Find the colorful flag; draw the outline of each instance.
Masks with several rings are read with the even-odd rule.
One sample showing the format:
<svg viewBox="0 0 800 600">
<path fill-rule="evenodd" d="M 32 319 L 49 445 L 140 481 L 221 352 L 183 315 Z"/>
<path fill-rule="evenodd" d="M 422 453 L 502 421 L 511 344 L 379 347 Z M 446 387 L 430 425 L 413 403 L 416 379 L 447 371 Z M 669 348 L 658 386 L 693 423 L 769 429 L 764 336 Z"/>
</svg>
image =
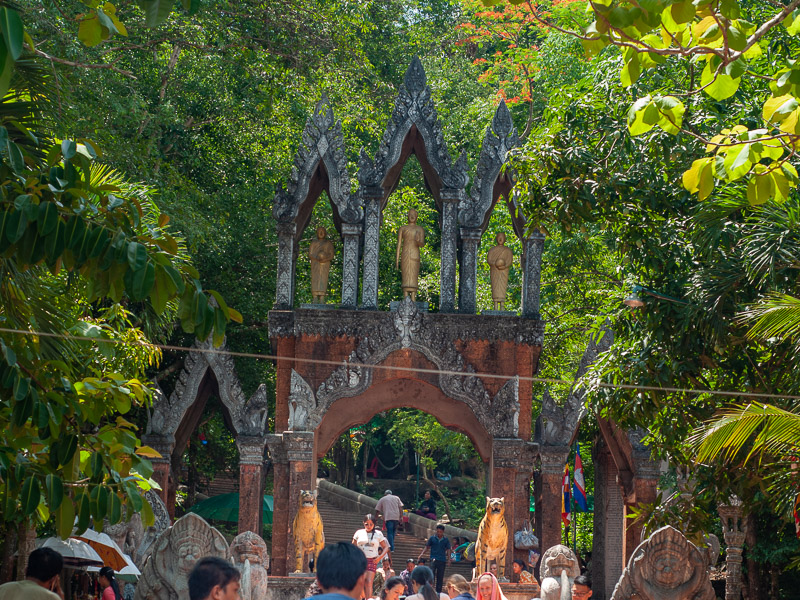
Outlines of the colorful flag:
<svg viewBox="0 0 800 600">
<path fill-rule="evenodd" d="M 570 481 L 568 464 L 565 466 L 564 476 L 562 486 L 562 520 L 565 526 L 569 528 L 570 522 L 570 507 L 571 503 L 570 494 Z"/>
<path fill-rule="evenodd" d="M 795 522 L 796 534 L 799 539 L 800 537 L 800 515 L 798 514 L 798 510 L 800 507 L 800 493 L 796 497 L 794 504 L 793 514 Z"/>
<path fill-rule="evenodd" d="M 573 482 L 573 493 L 575 501 L 582 511 L 586 512 L 588 509 L 587 498 L 585 488 L 585 484 L 584 473 L 580 453 L 579 444 L 577 444 Z"/>
</svg>

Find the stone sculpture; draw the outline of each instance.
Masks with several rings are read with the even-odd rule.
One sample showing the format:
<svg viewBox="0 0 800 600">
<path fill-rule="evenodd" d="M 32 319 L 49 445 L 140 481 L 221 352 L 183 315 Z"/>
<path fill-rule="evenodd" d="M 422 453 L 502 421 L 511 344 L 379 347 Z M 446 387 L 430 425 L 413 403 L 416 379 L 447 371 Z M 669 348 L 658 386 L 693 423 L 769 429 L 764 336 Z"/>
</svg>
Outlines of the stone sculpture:
<svg viewBox="0 0 800 600">
<path fill-rule="evenodd" d="M 511 250 L 504 245 L 506 240 L 506 235 L 502 232 L 497 234 L 496 239 L 497 245 L 490 249 L 487 254 L 487 262 L 490 268 L 490 279 L 494 309 L 500 311 L 504 310 L 504 306 L 507 294 L 507 288 L 510 269 L 513 261 L 513 254 Z"/>
<path fill-rule="evenodd" d="M 707 553 L 699 549 L 680 532 L 670 526 L 665 526 L 654 533 L 637 547 L 614 590 L 611 600 L 714 600 L 715 596 L 710 580 Z"/>
<path fill-rule="evenodd" d="M 313 241 L 310 245 L 308 253 L 311 266 L 311 287 L 313 302 L 323 304 L 325 300 L 331 263 L 334 256 L 334 245 L 327 237 L 327 233 L 325 227 L 318 227 L 316 231 L 317 239 Z"/>
<path fill-rule="evenodd" d="M 492 563 L 497 564 L 497 577 L 502 579 L 505 575 L 505 564 L 509 533 L 505 517 L 505 505 L 504 498 L 494 498 L 486 497 L 486 512 L 479 525 L 475 547 L 476 568 L 478 573 L 488 572 Z"/>
<path fill-rule="evenodd" d="M 316 405 L 313 390 L 303 377 L 292 368 L 290 390 L 288 402 L 289 406 L 288 430 L 295 431 L 304 431 L 308 430 L 309 415 L 314 409 Z"/>
<path fill-rule="evenodd" d="M 150 504 L 156 520 L 152 526 L 145 528 L 140 517 L 139 513 L 134 513 L 130 520 L 112 525 L 106 520 L 104 526 L 103 531 L 109 535 L 132 559 L 137 566 L 141 567 L 150 551 L 154 542 L 162 532 L 169 528 L 171 521 L 166 507 L 163 501 L 154 490 L 148 490 L 144 495 L 145 500 Z"/>
<path fill-rule="evenodd" d="M 310 490 L 301 490 L 298 510 L 293 522 L 292 528 L 295 544 L 295 556 L 296 560 L 295 573 L 306 573 L 310 572 L 309 562 L 313 558 L 316 565 L 316 558 L 324 546 L 324 539 L 323 524 L 317 506 L 316 492 Z"/>
<path fill-rule="evenodd" d="M 580 573 L 578 560 L 574 552 L 566 546 L 557 545 L 548 549 L 541 558 L 541 600 L 562 600 L 571 598 L 571 586 L 573 581 Z"/>
<path fill-rule="evenodd" d="M 241 582 L 240 595 L 243 600 L 265 600 L 267 596 L 268 578 L 269 556 L 266 544 L 262 538 L 253 532 L 245 531 L 233 539 L 230 548 L 234 564 L 241 574 Z"/>
<path fill-rule="evenodd" d="M 425 245 L 425 233 L 422 227 L 416 224 L 418 214 L 416 210 L 410 209 L 407 216 L 408 224 L 401 227 L 398 233 L 398 240 L 396 254 L 396 268 L 400 268 L 402 277 L 402 284 L 403 296 L 410 296 L 412 301 L 415 301 L 418 289 L 418 281 L 420 266 L 420 252 L 419 248 Z"/>
<path fill-rule="evenodd" d="M 188 513 L 160 535 L 141 569 L 142 573 L 137 585 L 135 600 L 185 600 L 189 597 L 187 579 L 196 561 L 205 556 L 216 556 L 230 561 L 230 552 L 227 542 L 221 533 L 196 514 Z"/>
</svg>

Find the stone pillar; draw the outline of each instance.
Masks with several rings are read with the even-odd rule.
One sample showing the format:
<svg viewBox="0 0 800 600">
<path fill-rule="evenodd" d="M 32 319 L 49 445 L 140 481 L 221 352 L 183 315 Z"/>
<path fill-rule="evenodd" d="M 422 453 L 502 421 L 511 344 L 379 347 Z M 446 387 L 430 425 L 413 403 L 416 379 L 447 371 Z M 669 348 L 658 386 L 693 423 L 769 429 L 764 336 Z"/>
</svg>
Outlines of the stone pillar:
<svg viewBox="0 0 800 600">
<path fill-rule="evenodd" d="M 742 518 L 742 503 L 738 497 L 734 496 L 729 499 L 728 504 L 720 504 L 717 509 L 720 515 L 726 549 L 726 585 L 725 600 L 741 600 L 742 594 L 742 554 L 746 533 L 746 526 Z"/>
<path fill-rule="evenodd" d="M 293 221 L 286 223 L 277 223 L 278 243 L 278 248 L 275 309 L 292 310 L 294 302 L 294 290 L 296 245 L 295 241 L 296 225 Z"/>
<path fill-rule="evenodd" d="M 490 497 L 505 497 L 505 518 L 510 533 L 506 555 L 505 576 L 510 578 L 511 566 L 514 556 L 513 535 L 529 518 L 530 499 L 529 489 L 533 466 L 534 449 L 536 446 L 517 438 L 495 438 L 493 441 L 491 467 L 491 480 Z"/>
<path fill-rule="evenodd" d="M 657 495 L 657 486 L 660 475 L 659 463 L 650 459 L 650 449 L 634 439 L 632 456 L 634 471 L 633 486 L 634 496 L 633 501 L 635 505 L 656 503 Z M 629 519 L 626 514 L 625 551 L 625 565 L 642 540 L 643 523 L 639 520 Z M 631 504 L 626 502 L 626 513 Z"/>
<path fill-rule="evenodd" d="M 597 445 L 593 456 L 595 467 L 595 507 L 593 527 L 592 570 L 591 575 L 593 583 L 593 598 L 600 600 L 609 600 L 616 584 L 622 574 L 625 565 L 623 547 L 625 511 L 621 487 L 617 481 L 617 468 L 607 447 L 601 440 Z"/>
<path fill-rule="evenodd" d="M 550 446 L 540 448 L 542 489 L 541 494 L 541 501 L 536 508 L 537 512 L 541 511 L 542 529 L 540 541 L 542 552 L 555 545 L 561 544 L 562 532 L 561 506 L 562 502 L 562 487 L 564 470 L 570 450 L 568 446 Z"/>
<path fill-rule="evenodd" d="M 362 227 L 361 223 L 355 224 L 342 223 L 343 249 L 342 295 L 341 304 L 343 308 L 355 309 L 357 307 L 358 291 L 359 263 L 359 252 Z"/>
<path fill-rule="evenodd" d="M 381 205 L 383 194 L 382 188 L 367 188 L 364 193 L 365 204 L 364 247 L 363 263 L 362 300 L 361 308 L 366 309 L 377 310 L 379 272 L 379 233 L 381 217 Z"/>
<path fill-rule="evenodd" d="M 279 434 L 270 434 L 266 436 L 266 441 L 273 464 L 274 483 L 273 488 L 273 527 L 271 557 L 272 575 L 284 576 L 288 575 L 287 566 L 287 558 L 289 519 L 289 485 L 288 458 L 283 442 L 283 436 Z"/>
<path fill-rule="evenodd" d="M 288 424 L 289 410 L 288 401 L 291 389 L 291 372 L 295 365 L 293 360 L 287 360 L 294 357 L 296 338 L 293 336 L 283 336 L 278 337 L 276 346 L 277 354 L 281 359 L 277 361 L 276 370 L 276 386 L 275 427 L 278 432 L 288 428 Z"/>
<path fill-rule="evenodd" d="M 240 436 L 236 441 L 240 456 L 239 515 L 238 526 L 238 533 L 249 531 L 261 536 L 263 521 L 264 469 L 264 460 L 265 442 L 263 438 L 254 436 Z"/>
<path fill-rule="evenodd" d="M 457 207 L 459 202 L 465 195 L 463 189 L 443 188 L 441 192 L 441 198 L 443 205 L 441 235 L 440 291 L 440 302 L 439 311 L 445 313 L 451 313 L 455 311 L 456 250 L 458 233 L 457 220 Z"/>
<path fill-rule="evenodd" d="M 283 436 L 288 462 L 288 525 L 289 533 L 286 541 L 287 545 L 288 572 L 294 572 L 294 538 L 291 526 L 298 509 L 301 490 L 316 490 L 316 462 L 314 454 L 314 433 L 307 431 L 285 431 Z"/>
<path fill-rule="evenodd" d="M 478 251 L 481 238 L 481 232 L 479 228 L 469 228 L 461 227 L 460 232 L 462 243 L 462 255 L 459 286 L 459 313 L 475 314 L 477 309 L 476 302 L 477 272 Z"/>
<path fill-rule="evenodd" d="M 171 476 L 171 461 L 175 443 L 175 439 L 173 435 L 166 435 L 146 434 L 142 436 L 142 443 L 154 449 L 161 454 L 161 458 L 154 458 L 150 459 L 153 466 L 153 472 L 152 476 L 153 480 L 157 482 L 161 488 L 157 492 L 166 505 L 170 518 L 174 519 L 175 513 L 175 493 L 176 483 Z M 172 488 L 172 494 L 169 493 Z"/>
<path fill-rule="evenodd" d="M 545 236 L 537 230 L 529 237 L 523 239 L 523 275 L 522 298 L 522 316 L 534 319 L 540 319 L 540 291 L 542 258 Z"/>
</svg>

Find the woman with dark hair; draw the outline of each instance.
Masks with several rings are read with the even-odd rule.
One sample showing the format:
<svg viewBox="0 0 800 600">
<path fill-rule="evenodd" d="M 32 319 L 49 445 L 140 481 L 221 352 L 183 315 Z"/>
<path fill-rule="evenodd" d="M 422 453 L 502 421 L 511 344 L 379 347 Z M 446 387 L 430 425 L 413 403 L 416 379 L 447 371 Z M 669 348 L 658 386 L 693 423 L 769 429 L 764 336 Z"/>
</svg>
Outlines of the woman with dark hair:
<svg viewBox="0 0 800 600">
<path fill-rule="evenodd" d="M 389 551 L 389 546 L 388 542 L 380 531 L 375 529 L 375 520 L 372 514 L 367 514 L 364 518 L 364 528 L 355 532 L 352 543 L 361 549 L 367 560 L 367 570 L 365 575 L 363 591 L 363 598 L 368 598 L 372 597 L 373 582 L 377 566 L 383 559 Z"/>
<path fill-rule="evenodd" d="M 380 600 L 399 600 L 405 589 L 405 584 L 402 578 L 398 576 L 388 577 L 379 596 Z"/>
<path fill-rule="evenodd" d="M 99 570 L 98 582 L 103 591 L 101 598 L 101 600 L 122 600 L 122 595 L 116 579 L 114 570 L 111 567 L 105 566 Z"/>
<path fill-rule="evenodd" d="M 411 580 L 414 595 L 408 596 L 406 600 L 449 600 L 449 596 L 444 593 L 437 594 L 434 587 L 434 577 L 433 572 L 428 566 L 418 566 L 412 571 Z"/>
</svg>

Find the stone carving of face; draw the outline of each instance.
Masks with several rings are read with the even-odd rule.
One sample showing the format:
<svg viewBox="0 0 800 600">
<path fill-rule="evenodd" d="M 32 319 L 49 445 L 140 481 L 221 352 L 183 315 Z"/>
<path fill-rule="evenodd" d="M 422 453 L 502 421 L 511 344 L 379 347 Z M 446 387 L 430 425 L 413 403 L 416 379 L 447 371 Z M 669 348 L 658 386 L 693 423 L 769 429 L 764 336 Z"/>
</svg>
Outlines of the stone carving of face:
<svg viewBox="0 0 800 600">
<path fill-rule="evenodd" d="M 542 577 L 547 577 L 560 578 L 562 571 L 566 572 L 568 577 L 576 577 L 580 572 L 575 555 L 572 550 L 565 546 L 557 545 L 548 549 L 545 553 L 542 560 Z"/>
<path fill-rule="evenodd" d="M 650 575 L 649 579 L 660 587 L 669 589 L 678 587 L 690 577 L 688 564 L 686 557 L 686 552 L 676 545 L 667 540 L 655 547 L 653 552 L 647 557 L 647 562 L 645 569 Z"/>
<path fill-rule="evenodd" d="M 252 564 L 263 564 L 266 553 L 266 545 L 257 535 L 251 532 L 245 532 L 236 537 L 233 541 L 231 547 L 231 552 L 236 563 L 244 563 L 247 559 Z"/>
</svg>

